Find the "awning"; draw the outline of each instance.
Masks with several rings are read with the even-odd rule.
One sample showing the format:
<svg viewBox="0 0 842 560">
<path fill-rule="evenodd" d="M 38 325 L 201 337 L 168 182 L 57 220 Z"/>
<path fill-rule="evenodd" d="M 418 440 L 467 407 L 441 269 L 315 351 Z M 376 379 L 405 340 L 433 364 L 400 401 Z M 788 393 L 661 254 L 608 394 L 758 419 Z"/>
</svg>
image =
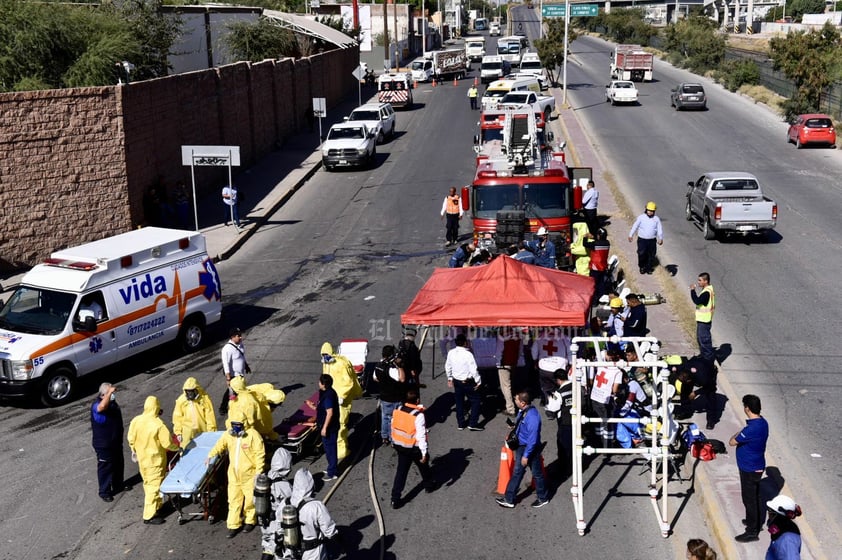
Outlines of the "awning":
<svg viewBox="0 0 842 560">
<path fill-rule="evenodd" d="M 357 47 L 358 43 L 354 39 L 343 33 L 335 29 L 304 16 L 292 14 L 271 10 L 263 10 L 263 16 L 272 19 L 280 26 L 291 30 L 295 32 L 312 36 L 333 44 L 341 48 Z"/>
</svg>

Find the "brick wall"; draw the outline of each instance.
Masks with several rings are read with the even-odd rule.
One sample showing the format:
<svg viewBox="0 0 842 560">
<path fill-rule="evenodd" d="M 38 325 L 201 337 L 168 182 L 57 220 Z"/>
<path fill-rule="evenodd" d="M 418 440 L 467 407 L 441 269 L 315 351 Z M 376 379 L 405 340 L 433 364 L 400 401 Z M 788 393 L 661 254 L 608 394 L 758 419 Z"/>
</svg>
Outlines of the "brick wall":
<svg viewBox="0 0 842 560">
<path fill-rule="evenodd" d="M 0 210 L 0 269 L 8 270 L 31 266 L 54 250 L 113 235 L 148 222 L 143 210 L 144 192 L 159 181 L 168 186 L 181 179 L 189 184 L 190 170 L 181 165 L 181 145 L 240 145 L 241 172 L 284 143 L 285 138 L 310 126 L 309 114 L 314 96 L 325 97 L 329 108 L 357 89 L 351 72 L 359 63 L 359 52 L 353 49 L 337 49 L 302 59 L 269 60 L 254 64 L 242 63 L 120 86 L 0 94 L 0 187 L 5 198 Z M 228 179 L 225 168 L 197 168 L 197 184 L 214 193 Z"/>
</svg>

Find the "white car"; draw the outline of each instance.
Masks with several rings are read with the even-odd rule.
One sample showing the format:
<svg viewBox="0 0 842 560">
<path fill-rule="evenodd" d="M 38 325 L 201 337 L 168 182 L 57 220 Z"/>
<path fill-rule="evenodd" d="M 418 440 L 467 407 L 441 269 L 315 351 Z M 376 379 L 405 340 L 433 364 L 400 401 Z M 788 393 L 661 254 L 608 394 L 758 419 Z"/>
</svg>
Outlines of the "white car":
<svg viewBox="0 0 842 560">
<path fill-rule="evenodd" d="M 500 25 L 497 23 L 492 23 L 490 26 L 489 35 L 492 36 L 500 36 L 501 30 Z"/>
<path fill-rule="evenodd" d="M 619 103 L 638 103 L 638 91 L 634 83 L 630 81 L 615 80 L 610 82 L 606 87 L 605 93 L 607 102 L 611 102 L 612 106 Z"/>
<path fill-rule="evenodd" d="M 344 166 L 372 166 L 376 157 L 376 132 L 367 128 L 366 124 L 355 122 L 344 122 L 332 125 L 322 146 L 322 163 L 327 171 L 332 171 L 335 167 Z"/>
<path fill-rule="evenodd" d="M 360 123 L 365 124 L 369 131 L 374 131 L 376 140 L 378 144 L 382 144 L 386 138 L 393 138 L 396 126 L 396 118 L 395 111 L 389 103 L 369 103 L 360 106 L 352 111 L 351 114 L 343 119 L 347 122 Z"/>
</svg>

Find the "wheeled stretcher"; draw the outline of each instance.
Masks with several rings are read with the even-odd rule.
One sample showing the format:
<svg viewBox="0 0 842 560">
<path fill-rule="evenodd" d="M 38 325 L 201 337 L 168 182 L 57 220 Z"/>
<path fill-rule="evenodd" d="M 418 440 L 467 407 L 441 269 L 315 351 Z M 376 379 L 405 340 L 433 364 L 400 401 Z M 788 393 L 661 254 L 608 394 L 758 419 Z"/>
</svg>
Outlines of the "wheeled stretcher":
<svg viewBox="0 0 842 560">
<path fill-rule="evenodd" d="M 171 469 L 163 481 L 159 492 L 172 503 L 177 512 L 179 524 L 185 523 L 187 519 L 197 517 L 213 522 L 218 508 L 217 501 L 221 491 L 225 486 L 224 475 L 227 459 L 218 457 L 208 465 L 204 464 L 211 450 L 225 432 L 219 431 L 202 433 L 190 442 L 182 454 L 176 456 L 171 464 Z M 187 500 L 202 507 L 199 512 L 184 512 L 182 503 Z"/>
</svg>

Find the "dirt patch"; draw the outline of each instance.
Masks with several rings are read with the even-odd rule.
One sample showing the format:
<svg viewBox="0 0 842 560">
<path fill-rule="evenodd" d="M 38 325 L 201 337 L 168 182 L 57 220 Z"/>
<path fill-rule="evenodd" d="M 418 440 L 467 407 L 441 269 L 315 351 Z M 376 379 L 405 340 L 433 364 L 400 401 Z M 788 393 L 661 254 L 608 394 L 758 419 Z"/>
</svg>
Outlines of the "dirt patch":
<svg viewBox="0 0 842 560">
<path fill-rule="evenodd" d="M 757 85 L 751 85 L 745 84 L 738 89 L 738 93 L 748 96 L 757 103 L 766 105 L 773 109 L 777 114 L 782 115 L 783 113 L 782 105 L 786 98 L 774 92 L 763 86 Z"/>
</svg>

